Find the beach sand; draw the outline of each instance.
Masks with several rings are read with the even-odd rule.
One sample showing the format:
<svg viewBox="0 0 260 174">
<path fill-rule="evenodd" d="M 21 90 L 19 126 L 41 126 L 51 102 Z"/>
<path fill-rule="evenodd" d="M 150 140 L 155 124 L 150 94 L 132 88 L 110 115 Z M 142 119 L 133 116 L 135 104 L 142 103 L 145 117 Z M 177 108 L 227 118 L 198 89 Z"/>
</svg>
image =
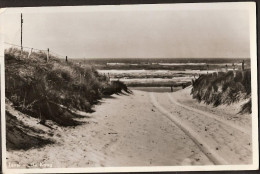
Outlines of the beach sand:
<svg viewBox="0 0 260 174">
<path fill-rule="evenodd" d="M 81 126 L 61 128 L 53 131 L 52 138 L 56 140 L 56 143 L 47 145 L 43 147 L 26 150 L 13 150 L 7 152 L 7 162 L 10 164 L 19 164 L 23 167 L 31 168 L 48 167 L 62 168 L 69 167 L 86 167 L 103 166 L 108 167 L 123 166 L 165 166 L 198 165 L 247 164 L 252 164 L 251 131 L 251 115 L 237 115 L 239 104 L 228 106 L 221 106 L 217 108 L 197 102 L 190 95 L 191 87 L 173 93 L 167 92 L 162 93 L 158 92 L 150 92 L 138 90 L 133 90 L 133 94 L 121 95 L 114 95 L 108 98 L 102 99 L 100 104 L 95 106 L 96 111 L 79 120 L 87 122 Z"/>
</svg>

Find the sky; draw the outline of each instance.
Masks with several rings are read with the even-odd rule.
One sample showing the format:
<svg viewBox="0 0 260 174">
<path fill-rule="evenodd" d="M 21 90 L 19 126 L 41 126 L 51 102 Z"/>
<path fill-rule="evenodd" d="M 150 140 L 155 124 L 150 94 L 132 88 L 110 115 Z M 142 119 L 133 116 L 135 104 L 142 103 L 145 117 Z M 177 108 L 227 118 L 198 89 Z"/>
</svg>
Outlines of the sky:
<svg viewBox="0 0 260 174">
<path fill-rule="evenodd" d="M 249 9 L 244 6 L 229 5 L 228 3 L 208 4 L 202 4 L 162 5 L 158 6 L 154 5 L 108 6 L 76 7 L 47 7 L 25 8 L 13 8 L 7 9 L 4 13 L 4 41 L 10 43 L 20 45 L 20 14 L 23 13 L 23 45 L 26 46 L 41 49 L 47 49 L 71 58 L 246 58 L 250 57 L 250 40 Z"/>
</svg>

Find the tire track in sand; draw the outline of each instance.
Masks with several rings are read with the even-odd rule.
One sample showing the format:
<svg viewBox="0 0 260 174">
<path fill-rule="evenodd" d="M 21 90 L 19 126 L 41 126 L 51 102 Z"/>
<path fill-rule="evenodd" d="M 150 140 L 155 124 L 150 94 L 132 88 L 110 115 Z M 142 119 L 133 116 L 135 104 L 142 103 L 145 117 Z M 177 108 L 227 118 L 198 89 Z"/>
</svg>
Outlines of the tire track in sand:
<svg viewBox="0 0 260 174">
<path fill-rule="evenodd" d="M 204 116 L 214 119 L 219 122 L 235 129 L 248 135 L 251 135 L 250 131 L 247 130 L 242 127 L 241 127 L 230 122 L 227 122 L 227 121 L 220 118 L 216 115 L 214 114 L 202 111 L 195 108 L 190 107 L 182 104 L 176 101 L 170 94 L 169 92 L 168 94 L 167 94 L 171 102 L 176 105 L 186 109 L 192 112 L 195 112 Z"/>
<path fill-rule="evenodd" d="M 216 165 L 226 165 L 229 163 L 224 159 L 215 151 L 208 145 L 205 142 L 199 135 L 200 134 L 195 133 L 195 131 L 190 128 L 188 124 L 179 119 L 179 118 L 168 111 L 158 103 L 154 95 L 155 94 L 151 92 L 150 95 L 151 101 L 154 106 L 165 116 L 173 122 L 190 138 L 199 148 L 208 158 L 211 161 Z"/>
</svg>

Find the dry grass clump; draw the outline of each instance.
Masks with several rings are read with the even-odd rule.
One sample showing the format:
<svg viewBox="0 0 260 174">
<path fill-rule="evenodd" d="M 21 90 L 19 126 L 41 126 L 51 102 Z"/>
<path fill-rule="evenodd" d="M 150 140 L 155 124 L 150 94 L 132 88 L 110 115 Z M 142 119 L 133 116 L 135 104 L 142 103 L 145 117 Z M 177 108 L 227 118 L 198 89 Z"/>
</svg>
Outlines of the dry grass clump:
<svg viewBox="0 0 260 174">
<path fill-rule="evenodd" d="M 118 94 L 124 92 L 128 93 L 132 93 L 132 91 L 128 89 L 126 85 L 123 82 L 119 81 L 113 81 L 108 85 L 109 84 L 105 85 L 102 89 L 102 93 L 105 95 L 107 95 Z"/>
<path fill-rule="evenodd" d="M 233 103 L 238 102 L 242 100 L 248 99 L 249 101 L 241 107 L 240 113 L 251 113 L 251 70 L 246 70 L 244 71 L 236 71 L 235 73 L 232 71 L 216 73 L 206 75 L 202 75 L 197 79 L 192 82 L 192 86 L 193 86 L 191 94 L 194 96 L 192 97 L 196 99 L 200 102 L 203 101 L 207 104 L 213 104 L 214 106 L 218 106 L 222 104 L 226 104 L 229 105 Z"/>
</svg>

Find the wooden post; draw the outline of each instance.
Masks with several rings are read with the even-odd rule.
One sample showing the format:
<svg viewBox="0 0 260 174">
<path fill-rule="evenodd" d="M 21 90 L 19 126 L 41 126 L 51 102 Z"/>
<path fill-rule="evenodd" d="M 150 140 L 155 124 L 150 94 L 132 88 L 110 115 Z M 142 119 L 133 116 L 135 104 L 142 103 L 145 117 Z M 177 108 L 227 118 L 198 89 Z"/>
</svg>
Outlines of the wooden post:
<svg viewBox="0 0 260 174">
<path fill-rule="evenodd" d="M 66 57 L 66 63 L 68 60 L 66 55 Z"/>
<path fill-rule="evenodd" d="M 242 81 L 244 78 L 244 59 L 242 62 Z"/>
<path fill-rule="evenodd" d="M 23 30 L 22 25 L 23 27 L 23 17 L 21 12 L 21 58 L 23 54 L 22 38 L 22 34 Z"/>
<path fill-rule="evenodd" d="M 233 73 L 234 77 L 236 77 L 235 64 L 233 62 Z"/>
<path fill-rule="evenodd" d="M 30 53 L 29 53 L 27 58 L 29 59 L 29 58 L 32 53 L 33 48 L 31 48 Z"/>
<path fill-rule="evenodd" d="M 46 60 L 48 63 L 49 59 L 49 47 L 47 50 L 47 60 Z"/>
</svg>

